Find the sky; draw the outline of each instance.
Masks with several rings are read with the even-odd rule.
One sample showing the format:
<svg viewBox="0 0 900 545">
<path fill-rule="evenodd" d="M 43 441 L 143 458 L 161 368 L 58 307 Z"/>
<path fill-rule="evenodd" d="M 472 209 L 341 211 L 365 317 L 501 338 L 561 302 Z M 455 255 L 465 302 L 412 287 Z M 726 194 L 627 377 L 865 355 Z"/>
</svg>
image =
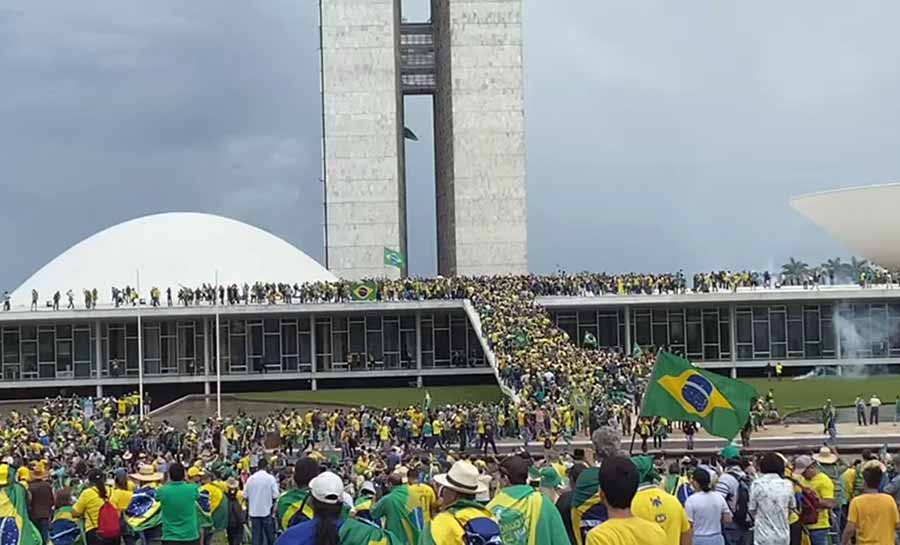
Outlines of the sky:
<svg viewBox="0 0 900 545">
<path fill-rule="evenodd" d="M 813 263 L 848 252 L 788 207 L 792 195 L 834 188 L 900 181 L 900 35 L 895 32 L 900 3 L 877 0 L 851 6 L 834 0 L 675 3 L 662 1 L 525 0 L 525 34 L 529 264 L 532 270 L 649 271 L 776 268 L 791 255 Z M 268 0 L 264 2 L 84 0 L 78 3 L 5 0 L 0 6 L 0 242 L 3 246 L 0 289 L 12 288 L 65 249 L 93 233 L 130 218 L 165 211 L 199 211 L 220 214 L 254 224 L 289 241 L 320 261 L 323 255 L 317 10 L 315 1 Z M 407 123 L 421 138 L 408 146 L 408 169 L 411 273 L 435 274 L 433 158 L 429 99 L 407 99 Z M 423 1 L 404 0 L 408 20 L 428 16 Z"/>
</svg>

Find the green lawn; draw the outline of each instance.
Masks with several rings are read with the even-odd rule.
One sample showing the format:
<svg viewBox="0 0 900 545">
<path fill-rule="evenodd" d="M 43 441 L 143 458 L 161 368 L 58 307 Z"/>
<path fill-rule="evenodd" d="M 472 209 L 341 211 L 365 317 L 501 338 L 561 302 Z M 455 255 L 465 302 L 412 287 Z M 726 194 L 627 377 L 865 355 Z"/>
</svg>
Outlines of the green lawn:
<svg viewBox="0 0 900 545">
<path fill-rule="evenodd" d="M 865 378 L 846 378 L 834 377 L 799 380 L 784 379 L 780 382 L 763 378 L 759 379 L 742 379 L 753 386 L 764 396 L 770 388 L 774 391 L 776 402 L 782 414 L 802 409 L 821 407 L 829 397 L 837 406 L 852 406 L 857 395 L 861 395 L 867 400 L 873 394 L 877 394 L 885 404 L 892 404 L 900 391 L 900 376 L 881 375 Z"/>
<path fill-rule="evenodd" d="M 357 406 L 362 405 L 381 407 L 404 407 L 412 405 L 419 405 L 423 402 L 426 389 L 404 388 L 376 388 L 374 389 L 327 389 L 314 391 L 266 392 L 236 394 L 238 399 L 250 401 L 278 401 L 288 403 L 314 403 Z M 497 385 L 468 385 L 466 386 L 434 387 L 427 388 L 434 405 L 465 402 L 487 402 L 500 400 L 503 396 Z"/>
</svg>

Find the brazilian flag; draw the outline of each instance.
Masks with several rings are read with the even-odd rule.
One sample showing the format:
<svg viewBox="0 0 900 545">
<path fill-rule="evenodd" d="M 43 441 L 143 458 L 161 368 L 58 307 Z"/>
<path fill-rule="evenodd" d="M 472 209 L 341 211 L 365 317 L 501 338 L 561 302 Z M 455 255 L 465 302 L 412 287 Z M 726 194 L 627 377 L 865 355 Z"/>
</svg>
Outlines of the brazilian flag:
<svg viewBox="0 0 900 545">
<path fill-rule="evenodd" d="M 28 516 L 27 507 L 27 495 L 25 490 L 19 483 L 13 483 L 0 488 L 0 545 L 41 545 L 42 538 L 39 532 Z M 6 466 L 7 480 L 12 469 Z"/>
<path fill-rule="evenodd" d="M 756 389 L 746 383 L 696 368 L 689 361 L 670 353 L 660 351 L 645 395 L 641 412 L 642 417 L 664 416 L 670 420 L 692 421 L 700 423 L 710 434 L 730 440 L 737 435 L 749 419 L 752 401 L 757 395 Z"/>
<path fill-rule="evenodd" d="M 377 284 L 373 281 L 364 281 L 366 282 L 354 283 L 352 287 L 351 294 L 353 301 L 375 301 L 377 296 Z"/>
<path fill-rule="evenodd" d="M 311 495 L 308 488 L 294 488 L 283 493 L 276 502 L 276 522 L 282 532 L 293 526 L 312 519 L 314 515 L 311 503 Z M 350 510 L 346 505 L 343 505 L 339 518 L 343 520 L 349 518 Z"/>
<path fill-rule="evenodd" d="M 155 497 L 155 489 L 148 487 L 136 489 L 130 502 L 124 513 L 124 519 L 129 528 L 135 533 L 139 533 L 157 527 L 162 523 L 161 512 L 161 506 Z"/>
<path fill-rule="evenodd" d="M 586 537 L 588 532 L 608 520 L 608 512 L 604 502 L 604 496 L 600 487 L 599 468 L 593 467 L 585 470 L 581 473 L 574 488 L 570 515 L 574 534 L 576 539 L 576 545 L 585 545 Z"/>
<path fill-rule="evenodd" d="M 53 545 L 84 545 L 84 537 L 82 529 L 73 513 L 73 506 L 64 506 L 55 510 L 49 529 L 49 538 Z"/>
</svg>

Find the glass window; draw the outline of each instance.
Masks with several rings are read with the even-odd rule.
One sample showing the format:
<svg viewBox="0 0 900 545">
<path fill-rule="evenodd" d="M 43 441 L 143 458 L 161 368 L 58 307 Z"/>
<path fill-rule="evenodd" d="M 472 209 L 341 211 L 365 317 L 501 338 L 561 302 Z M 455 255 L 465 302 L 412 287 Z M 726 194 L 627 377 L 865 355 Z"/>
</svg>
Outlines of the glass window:
<svg viewBox="0 0 900 545">
<path fill-rule="evenodd" d="M 786 344 L 782 343 L 773 343 L 771 346 L 771 358 L 785 358 L 787 354 L 786 353 Z"/>
<path fill-rule="evenodd" d="M 383 361 L 382 337 L 380 332 L 370 332 L 367 333 L 367 347 L 368 351 L 367 356 L 367 361 L 369 356 L 374 357 L 374 361 Z"/>
<path fill-rule="evenodd" d="M 321 320 L 316 319 L 316 349 L 317 355 L 327 354 L 331 354 L 331 323 L 329 319 Z"/>
<path fill-rule="evenodd" d="M 741 344 L 750 343 L 752 342 L 752 321 L 749 314 L 740 313 L 736 315 L 737 323 L 737 343 Z"/>
<path fill-rule="evenodd" d="M 279 330 L 279 320 L 270 318 L 263 321 L 264 331 L 267 333 L 277 333 Z"/>
<path fill-rule="evenodd" d="M 64 341 L 57 341 L 57 371 L 67 372 L 69 371 L 73 371 L 72 341 L 66 340 Z"/>
<path fill-rule="evenodd" d="M 768 322 L 754 322 L 753 326 L 754 342 L 753 341 L 754 352 L 763 353 L 769 353 L 769 341 Z"/>
<path fill-rule="evenodd" d="M 264 363 L 268 365 L 279 365 L 281 362 L 281 346 L 280 339 L 278 334 L 267 334 L 264 336 L 265 346 Z"/>
<path fill-rule="evenodd" d="M 301 363 L 310 364 L 312 360 L 311 359 L 311 336 L 307 334 L 303 334 L 299 336 L 299 360 Z"/>
<path fill-rule="evenodd" d="M 445 313 L 438 313 L 434 315 L 434 324 L 435 328 L 445 328 L 449 327 L 449 314 Z"/>
<path fill-rule="evenodd" d="M 27 340 L 33 340 L 37 339 L 37 328 L 33 325 L 23 325 L 21 328 L 22 339 Z"/>
<path fill-rule="evenodd" d="M 393 353 L 399 351 L 399 322 L 395 320 L 387 321 L 387 319 L 384 323 L 383 339 L 384 337 L 384 351 Z"/>
<path fill-rule="evenodd" d="M 820 339 L 819 326 L 819 313 L 816 311 L 805 311 L 804 316 L 804 331 L 806 342 L 817 341 Z"/>
<path fill-rule="evenodd" d="M 727 353 L 730 357 L 731 351 L 731 345 L 729 324 L 726 322 L 720 322 L 719 327 L 720 331 L 719 340 L 720 351 L 723 358 Z"/>
<path fill-rule="evenodd" d="M 801 352 L 803 348 L 803 331 L 802 322 L 798 321 L 790 321 L 788 324 L 788 350 L 791 352 Z"/>
<path fill-rule="evenodd" d="M 668 346 L 668 330 L 666 322 L 661 324 L 655 324 L 652 326 L 653 338 L 652 343 L 654 346 L 661 347 Z"/>
<path fill-rule="evenodd" d="M 19 335 L 17 331 L 3 331 L 3 363 L 19 363 Z"/>
<path fill-rule="evenodd" d="M 58 325 L 56 329 L 57 338 L 68 339 L 72 337 L 72 329 L 70 325 Z"/>
<path fill-rule="evenodd" d="M 349 350 L 351 353 L 362 354 L 365 352 L 365 326 L 364 322 L 358 323 L 351 322 L 349 326 Z"/>
<path fill-rule="evenodd" d="M 683 315 L 676 315 L 670 314 L 669 331 L 670 329 L 670 342 L 674 345 L 683 345 L 685 341 L 684 322 Z"/>
<path fill-rule="evenodd" d="M 281 329 L 282 353 L 285 355 L 295 355 L 298 353 L 297 346 L 298 348 L 297 337 L 297 328 L 295 323 L 283 323 Z"/>
<path fill-rule="evenodd" d="M 702 354 L 702 333 L 701 324 L 697 322 L 687 324 L 687 348 L 688 354 Z"/>
<path fill-rule="evenodd" d="M 450 359 L 450 347 L 449 330 L 435 330 L 435 359 L 437 362 Z"/>
<path fill-rule="evenodd" d="M 347 317 L 343 316 L 336 316 L 332 318 L 333 329 L 337 331 L 347 331 L 348 327 L 348 322 Z"/>
<path fill-rule="evenodd" d="M 230 342 L 230 358 L 231 366 L 243 368 L 246 364 L 247 361 L 246 354 L 245 336 L 232 336 Z"/>
<path fill-rule="evenodd" d="M 648 314 L 640 315 L 635 314 L 635 342 L 641 345 L 652 345 L 650 325 L 650 317 Z"/>
<path fill-rule="evenodd" d="M 427 324 L 423 320 L 422 327 L 422 336 L 421 340 L 422 346 L 422 350 L 430 352 L 434 350 L 434 343 L 432 333 L 432 329 L 431 325 Z"/>
<path fill-rule="evenodd" d="M 771 338 L 772 342 L 786 342 L 786 331 L 785 314 L 781 312 L 779 313 L 774 313 L 770 315 Z"/>
<path fill-rule="evenodd" d="M 400 317 L 400 325 L 401 329 L 406 330 L 415 330 L 415 315 L 404 315 Z"/>
<path fill-rule="evenodd" d="M 618 324 L 615 316 L 611 317 L 601 317 L 599 323 L 599 330 L 598 341 L 600 346 L 605 347 L 613 347 L 618 346 Z"/>
<path fill-rule="evenodd" d="M 76 331 L 74 335 L 74 357 L 76 361 L 91 361 L 91 340 L 89 331 Z"/>
<path fill-rule="evenodd" d="M 160 359 L 160 341 L 158 333 L 158 329 L 155 328 L 151 330 L 146 330 L 143 337 L 144 349 L 144 355 L 145 359 Z"/>
<path fill-rule="evenodd" d="M 372 331 L 380 331 L 382 327 L 382 320 L 381 316 L 366 316 L 366 324 L 367 330 Z"/>
<path fill-rule="evenodd" d="M 585 325 L 591 325 L 596 323 L 597 315 L 595 311 L 579 311 L 578 314 L 578 320 L 580 324 Z"/>
<path fill-rule="evenodd" d="M 704 344 L 718 344 L 718 332 L 719 326 L 718 313 L 707 313 L 705 312 L 703 316 L 703 326 Z"/>
<path fill-rule="evenodd" d="M 38 338 L 38 360 L 42 363 L 51 363 L 55 362 L 54 334 L 51 332 L 40 332 Z"/>
</svg>

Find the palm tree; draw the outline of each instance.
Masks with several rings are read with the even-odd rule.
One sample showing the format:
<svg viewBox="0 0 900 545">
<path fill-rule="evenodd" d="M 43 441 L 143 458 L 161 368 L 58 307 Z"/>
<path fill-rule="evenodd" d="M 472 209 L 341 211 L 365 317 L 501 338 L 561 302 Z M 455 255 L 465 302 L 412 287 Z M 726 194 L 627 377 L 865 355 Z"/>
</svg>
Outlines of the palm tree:
<svg viewBox="0 0 900 545">
<path fill-rule="evenodd" d="M 789 257 L 789 262 L 782 265 L 782 271 L 786 278 L 798 279 L 809 273 L 809 265 L 803 261 L 799 261 L 792 257 Z"/>
<path fill-rule="evenodd" d="M 854 255 L 848 265 L 848 273 L 851 275 L 852 281 L 858 281 L 862 272 L 868 273 L 871 272 L 872 268 L 870 264 L 867 260 L 858 260 Z"/>
<path fill-rule="evenodd" d="M 836 275 L 843 270 L 844 264 L 841 257 L 837 257 L 835 258 L 827 260 L 821 264 L 821 268 L 827 273 Z"/>
<path fill-rule="evenodd" d="M 838 257 L 827 260 L 820 266 L 829 277 L 833 278 L 835 283 L 853 282 L 853 276 L 850 264 L 842 261 L 842 257 Z"/>
</svg>

